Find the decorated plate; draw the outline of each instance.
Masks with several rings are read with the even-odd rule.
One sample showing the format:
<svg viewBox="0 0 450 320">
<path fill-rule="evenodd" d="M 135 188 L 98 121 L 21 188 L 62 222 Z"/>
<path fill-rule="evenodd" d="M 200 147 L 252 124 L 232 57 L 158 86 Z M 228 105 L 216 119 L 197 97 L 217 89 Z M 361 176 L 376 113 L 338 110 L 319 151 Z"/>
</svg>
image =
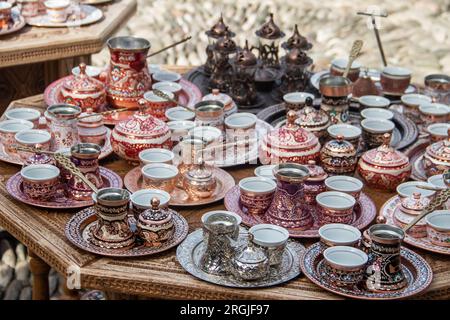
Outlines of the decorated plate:
<svg viewBox="0 0 450 320">
<path fill-rule="evenodd" d="M 227 210 L 237 213 L 242 219 L 243 224 L 250 227 L 258 224 L 269 223 L 265 220 L 264 215 L 256 215 L 248 214 L 246 209 L 242 207 L 240 200 L 240 191 L 239 186 L 235 186 L 225 195 L 224 203 Z M 376 215 L 376 207 L 372 200 L 365 194 L 361 193 L 360 197 L 354 209 L 354 217 L 351 225 L 361 230 L 368 226 L 372 222 Z M 320 227 L 316 211 L 313 207 L 310 211 L 314 219 L 314 224 L 309 230 L 300 230 L 293 228 L 287 228 L 291 237 L 296 238 L 315 238 L 319 237 L 318 231 Z"/>
<path fill-rule="evenodd" d="M 28 17 L 26 20 L 27 23 L 32 26 L 43 27 L 77 27 L 94 23 L 102 19 L 103 17 L 103 12 L 99 9 L 93 6 L 89 5 L 82 4 L 78 7 L 72 4 L 67 20 L 67 21 L 60 23 L 51 21 L 49 16 L 45 13 L 34 17 Z"/>
</svg>

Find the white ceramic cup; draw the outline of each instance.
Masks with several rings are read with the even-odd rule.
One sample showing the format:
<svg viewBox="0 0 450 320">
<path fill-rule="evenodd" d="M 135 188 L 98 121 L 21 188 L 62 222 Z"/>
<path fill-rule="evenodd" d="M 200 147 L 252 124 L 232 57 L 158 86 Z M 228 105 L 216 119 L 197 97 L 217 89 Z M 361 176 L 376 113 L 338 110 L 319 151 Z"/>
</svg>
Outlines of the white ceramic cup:
<svg viewBox="0 0 450 320">
<path fill-rule="evenodd" d="M 289 238 L 289 234 L 288 230 L 282 227 L 270 224 L 260 224 L 254 226 L 250 228 L 248 232 L 253 236 L 252 242 L 257 245 L 265 249 L 268 254 L 269 261 L 270 265 L 279 265 L 283 259 L 283 255 L 287 242 Z"/>
<path fill-rule="evenodd" d="M 70 1 L 68 0 L 48 0 L 44 2 L 50 21 L 57 23 L 62 23 L 66 21 L 68 16 L 68 10 L 70 6 Z"/>
<path fill-rule="evenodd" d="M 246 130 L 250 129 L 255 128 L 257 120 L 257 116 L 251 113 L 235 113 L 225 118 L 225 125 L 227 129 L 233 129 L 238 130 L 236 129 Z"/>
<path fill-rule="evenodd" d="M 31 122 L 34 124 L 34 128 L 37 128 L 39 124 L 39 120 L 41 116 L 41 113 L 37 110 L 29 108 L 16 108 L 8 110 L 5 113 L 6 118 L 10 120 L 26 120 Z"/>
<path fill-rule="evenodd" d="M 321 193 L 316 196 L 316 201 L 319 207 L 319 211 L 318 209 L 320 224 L 322 225 L 330 223 L 343 223 L 347 224 L 351 222 L 353 218 L 353 208 L 356 203 L 356 199 L 352 196 L 346 193 L 335 191 L 327 191 Z"/>
<path fill-rule="evenodd" d="M 152 163 L 146 165 L 141 168 L 141 172 L 143 176 L 144 183 L 144 187 L 146 188 L 163 190 L 169 193 L 173 191 L 175 186 L 175 179 L 179 173 L 177 166 L 161 163 Z"/>
<path fill-rule="evenodd" d="M 353 247 L 345 246 L 335 246 L 326 249 L 323 253 L 324 258 L 327 263 L 331 265 L 335 268 L 339 270 L 353 270 L 359 268 L 363 268 L 366 264 L 368 260 L 367 254 L 361 250 Z"/>
<path fill-rule="evenodd" d="M 448 135 L 448 131 L 450 128 L 450 123 L 434 123 L 427 126 L 426 131 L 430 134 L 431 142 L 436 142 L 442 140 L 444 140 Z"/>
<path fill-rule="evenodd" d="M 378 108 L 367 108 L 361 111 L 361 116 L 366 119 L 374 119 L 391 120 L 395 117 L 392 111 L 386 109 Z"/>
<path fill-rule="evenodd" d="M 152 76 L 155 82 L 174 82 L 178 83 L 180 81 L 181 77 L 181 75 L 175 72 L 166 71 L 164 70 L 159 70 L 161 71 L 156 71 L 156 72 L 152 74 Z"/>
<path fill-rule="evenodd" d="M 405 94 L 401 96 L 401 100 L 403 104 L 409 107 L 416 107 L 416 108 L 423 104 L 430 103 L 432 102 L 432 99 L 426 95 L 420 94 L 410 93 L 412 94 Z"/>
<path fill-rule="evenodd" d="M 186 109 L 182 107 L 173 107 L 166 110 L 165 115 L 169 121 L 183 121 L 187 120 L 192 121 L 195 119 L 195 113 Z"/>
<path fill-rule="evenodd" d="M 15 140 L 20 144 L 27 147 L 39 147 L 45 150 L 49 150 L 51 137 L 50 133 L 44 130 L 34 129 L 24 130 L 20 131 L 15 134 Z"/>
<path fill-rule="evenodd" d="M 86 65 L 86 73 L 89 77 L 93 77 L 94 78 L 99 79 L 102 72 L 102 68 L 95 66 L 90 65 Z M 75 66 L 77 67 L 72 68 L 72 75 L 77 76 L 80 74 L 80 70 L 79 66 Z"/>
<path fill-rule="evenodd" d="M 446 247 L 450 247 L 450 210 L 437 210 L 424 217 L 427 225 L 427 233 L 428 237 L 433 244 L 440 246 Z"/>
<path fill-rule="evenodd" d="M 386 98 L 380 96 L 370 95 L 364 95 L 366 96 L 362 96 L 358 99 L 360 104 L 365 108 L 388 108 L 390 104 L 390 100 Z"/>
<path fill-rule="evenodd" d="M 319 235 L 322 243 L 325 247 L 338 246 L 357 246 L 361 238 L 361 232 L 356 228 L 352 226 L 345 224 L 335 223 L 333 224 L 327 224 L 319 228 Z"/>
<path fill-rule="evenodd" d="M 273 173 L 273 170 L 276 165 L 264 165 L 256 168 L 254 171 L 255 176 L 269 179 L 276 180 L 276 178 Z"/>
<path fill-rule="evenodd" d="M 171 138 L 173 142 L 177 143 L 181 140 L 180 139 L 188 135 L 189 130 L 190 130 L 195 127 L 195 122 L 193 121 L 186 120 L 184 121 L 171 121 L 167 122 L 167 125 L 171 131 Z"/>
<path fill-rule="evenodd" d="M 392 121 L 388 120 L 376 119 L 365 119 L 361 121 L 361 125 L 363 129 L 371 133 L 382 134 L 390 132 L 392 132 L 395 127 L 395 125 Z"/>
<path fill-rule="evenodd" d="M 166 149 L 160 148 L 149 148 L 151 149 L 142 150 L 139 154 L 138 156 L 142 166 L 153 163 L 161 163 L 172 164 L 174 159 L 174 153 L 171 151 Z"/>
<path fill-rule="evenodd" d="M 202 215 L 201 220 L 202 224 L 205 225 L 206 221 L 207 223 L 208 218 L 214 215 L 218 214 L 222 215 L 222 214 L 231 216 L 235 218 L 238 226 L 239 225 L 242 223 L 242 218 L 237 214 L 233 212 L 224 210 L 215 210 L 213 211 L 209 211 Z"/>
<path fill-rule="evenodd" d="M 430 187 L 434 186 L 426 182 L 416 181 L 408 181 L 410 182 L 405 182 L 397 186 L 396 191 L 402 200 L 403 199 L 408 197 L 412 197 L 414 193 L 418 192 L 419 193 L 424 197 L 431 197 L 436 193 L 434 192 L 436 191 L 419 188 L 420 187 L 417 187 L 421 185 Z"/>
<path fill-rule="evenodd" d="M 356 178 L 348 176 L 332 176 L 327 178 L 324 182 L 328 190 L 332 191 L 336 191 L 346 193 L 352 195 L 355 199 L 359 199 L 360 193 L 364 185 L 363 182 Z"/>
</svg>

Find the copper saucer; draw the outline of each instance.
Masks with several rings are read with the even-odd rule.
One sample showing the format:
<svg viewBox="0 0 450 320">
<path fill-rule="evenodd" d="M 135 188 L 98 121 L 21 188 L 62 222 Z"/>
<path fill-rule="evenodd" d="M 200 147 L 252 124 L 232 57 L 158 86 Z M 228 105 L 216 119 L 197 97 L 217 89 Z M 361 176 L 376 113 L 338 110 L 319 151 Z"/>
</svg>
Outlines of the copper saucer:
<svg viewBox="0 0 450 320">
<path fill-rule="evenodd" d="M 170 249 L 176 246 L 185 239 L 188 233 L 188 224 L 185 218 L 176 212 L 172 211 L 175 231 L 173 236 L 170 240 L 163 242 L 161 246 L 156 247 L 146 246 L 136 239 L 134 246 L 126 248 L 116 249 L 109 249 L 95 245 L 96 242 L 91 240 L 91 229 L 97 221 L 97 216 L 93 207 L 89 207 L 75 214 L 67 223 L 65 229 L 65 234 L 67 238 L 72 244 L 85 251 L 98 255 L 123 258 L 140 257 L 156 254 Z M 131 215 L 128 217 L 130 226 L 132 230 L 136 230 L 135 220 Z"/>
<path fill-rule="evenodd" d="M 10 154 L 6 152 L 5 148 L 1 142 L 0 143 L 0 161 L 6 162 L 11 164 L 22 165 L 24 164 L 24 161 L 16 154 Z M 107 131 L 105 141 L 105 143 L 101 149 L 101 153 L 99 156 L 99 160 L 101 160 L 107 157 L 113 153 L 113 149 L 110 140 L 111 133 L 111 129 L 107 128 L 106 127 Z M 51 151 L 55 151 L 57 150 L 53 150 Z"/>
<path fill-rule="evenodd" d="M 229 173 L 222 169 L 218 168 L 214 168 L 214 172 L 217 182 L 216 190 L 211 197 L 194 201 L 190 199 L 185 191 L 179 188 L 175 187 L 175 190 L 171 194 L 171 199 L 168 205 L 175 206 L 186 207 L 204 205 L 216 202 L 222 200 L 226 194 L 235 184 L 234 178 Z M 143 180 L 140 167 L 136 167 L 128 172 L 124 178 L 124 185 L 132 193 L 142 189 Z"/>
<path fill-rule="evenodd" d="M 350 298 L 368 300 L 385 300 L 402 299 L 416 295 L 426 290 L 432 282 L 433 274 L 431 267 L 423 258 L 411 250 L 404 247 L 401 248 L 401 252 L 402 266 L 408 283 L 407 287 L 402 290 L 387 292 L 376 292 L 368 291 L 363 284 L 358 285 L 351 288 L 345 288 L 337 286 L 327 280 L 322 271 L 323 263 L 323 257 L 321 253 L 321 246 L 319 242 L 306 249 L 300 260 L 300 265 L 302 270 L 306 277 L 318 286 L 330 292 Z"/>
<path fill-rule="evenodd" d="M 241 216 L 243 224 L 250 227 L 258 224 L 267 223 L 263 215 L 254 215 L 248 214 L 246 209 L 243 208 L 240 202 L 240 191 L 239 186 L 235 186 L 225 195 L 224 203 L 227 210 L 234 212 Z M 372 222 L 376 215 L 376 207 L 372 200 L 365 194 L 361 193 L 360 198 L 355 206 L 354 213 L 354 219 L 351 224 L 353 226 L 361 230 L 368 226 Z M 289 232 L 290 237 L 297 238 L 318 238 L 319 236 L 318 229 L 319 231 L 320 226 L 317 221 L 316 211 L 313 209 L 311 213 L 314 219 L 314 224 L 309 230 L 300 230 L 293 228 L 286 228 Z"/>
<path fill-rule="evenodd" d="M 450 255 L 450 247 L 445 247 L 436 245 L 431 242 L 428 237 L 420 238 L 415 238 L 411 236 L 407 233 L 405 236 L 404 242 L 408 244 L 427 251 L 446 255 Z M 386 223 L 392 225 L 396 225 L 394 221 L 394 214 L 395 210 L 401 201 L 399 196 L 394 196 L 385 203 L 380 210 L 380 215 L 386 217 Z M 450 206 L 450 200 L 446 203 Z"/>
<path fill-rule="evenodd" d="M 182 86 L 182 90 L 179 96 L 178 100 L 180 104 L 187 105 L 193 107 L 197 102 L 201 101 L 202 95 L 200 91 L 197 86 L 183 78 L 180 81 L 180 85 Z M 44 100 L 47 105 L 57 104 L 62 102 L 61 94 L 61 90 L 65 80 L 72 76 L 68 76 L 55 81 L 48 86 L 45 90 L 44 95 Z M 104 124 L 109 125 L 115 125 L 119 122 L 126 119 L 132 115 L 136 111 L 124 111 L 126 112 L 114 113 L 109 115 L 105 115 L 103 120 Z M 113 108 L 106 104 L 98 108 L 98 112 L 114 110 Z"/>
<path fill-rule="evenodd" d="M 53 199 L 45 201 L 32 199 L 23 193 L 22 184 L 22 178 L 19 171 L 18 173 L 14 175 L 7 181 L 6 188 L 9 194 L 14 198 L 19 201 L 33 206 L 54 209 L 66 209 L 81 208 L 93 205 L 95 203 L 91 200 L 79 201 L 70 198 L 65 195 L 64 186 L 60 188 Z M 104 183 L 103 187 L 109 187 L 122 188 L 123 186 L 122 179 L 114 172 L 104 167 L 100 167 L 100 173 L 103 179 Z"/>
</svg>

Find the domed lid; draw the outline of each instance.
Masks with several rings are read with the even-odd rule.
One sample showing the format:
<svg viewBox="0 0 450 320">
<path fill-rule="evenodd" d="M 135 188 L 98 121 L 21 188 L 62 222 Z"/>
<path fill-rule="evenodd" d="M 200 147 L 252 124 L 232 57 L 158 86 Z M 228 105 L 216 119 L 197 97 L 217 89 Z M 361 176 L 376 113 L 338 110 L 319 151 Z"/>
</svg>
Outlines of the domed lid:
<svg viewBox="0 0 450 320">
<path fill-rule="evenodd" d="M 98 80 L 94 78 L 89 77 L 86 72 L 86 64 L 82 63 L 79 66 L 80 71 L 78 75 L 74 76 L 70 76 L 64 81 L 63 85 L 66 90 L 71 92 L 80 94 L 81 93 L 97 93 L 104 90 L 104 84 Z"/>
<path fill-rule="evenodd" d="M 323 147 L 324 151 L 326 151 L 335 155 L 343 154 L 344 155 L 356 155 L 356 151 L 354 146 L 350 142 L 346 141 L 342 135 L 338 135 L 336 139 L 328 141 Z"/>
<path fill-rule="evenodd" d="M 249 233 L 248 236 L 249 237 L 248 244 L 240 247 L 237 251 L 234 259 L 242 264 L 257 264 L 264 263 L 268 258 L 265 250 L 260 247 L 253 244 L 253 235 Z"/>
<path fill-rule="evenodd" d="M 218 21 L 212 26 L 210 30 L 206 31 L 205 34 L 209 37 L 215 38 L 216 39 L 220 38 L 224 36 L 228 33 L 229 37 L 234 37 L 235 33 L 230 31 L 228 26 L 224 23 L 223 16 L 222 14 L 221 14 Z"/>
<path fill-rule="evenodd" d="M 450 164 L 450 127 L 447 132 L 448 136 L 447 139 L 442 140 L 434 143 L 427 147 L 426 150 L 426 154 L 430 157 L 436 159 L 436 160 L 446 162 Z"/>
<path fill-rule="evenodd" d="M 317 165 L 315 161 L 313 160 L 309 160 L 307 165 L 304 165 L 308 168 L 309 172 L 309 176 L 306 181 L 324 181 L 328 176 L 328 175 L 321 166 Z"/>
<path fill-rule="evenodd" d="M 308 50 L 312 48 L 312 44 L 308 42 L 308 40 L 303 36 L 299 33 L 298 26 L 299 25 L 295 24 L 294 31 L 291 37 L 288 38 L 287 41 L 282 44 L 282 48 L 289 50 L 296 48 L 302 50 Z"/>
<path fill-rule="evenodd" d="M 150 202 L 151 206 L 151 208 L 147 209 L 140 214 L 139 217 L 139 223 L 144 226 L 147 226 L 152 225 L 153 222 L 161 222 L 165 220 L 169 220 L 173 217 L 171 213 L 168 209 L 160 208 L 160 202 L 159 198 L 155 197 L 153 197 Z"/>
<path fill-rule="evenodd" d="M 422 194 L 418 192 L 414 192 L 413 195 L 402 200 L 400 209 L 405 212 L 408 213 L 419 214 L 431 201 L 429 198 L 420 196 Z"/>
<path fill-rule="evenodd" d="M 145 101 L 139 100 L 140 110 L 131 116 L 126 119 L 121 121 L 115 126 L 113 130 L 124 135 L 128 135 L 131 140 L 134 137 L 144 138 L 149 137 L 161 136 L 167 134 L 170 130 L 165 122 L 156 118 L 151 115 L 144 112 L 145 108 Z"/>
<path fill-rule="evenodd" d="M 312 63 L 312 59 L 306 55 L 306 53 L 297 48 L 291 49 L 285 58 L 286 63 L 296 65 L 308 65 Z"/>
<path fill-rule="evenodd" d="M 212 89 L 212 93 L 205 95 L 202 99 L 202 101 L 218 101 L 222 103 L 223 103 L 224 106 L 228 106 L 229 105 L 233 102 L 231 97 L 228 95 L 219 91 L 219 89 Z"/>
<path fill-rule="evenodd" d="M 213 171 L 207 166 L 205 164 L 204 160 L 200 157 L 198 161 L 199 162 L 197 166 L 194 166 L 194 168 L 188 171 L 187 174 L 188 179 L 192 181 L 199 181 L 203 182 L 206 181 L 206 182 L 212 179 L 213 179 Z"/>
<path fill-rule="evenodd" d="M 391 134 L 385 133 L 383 137 L 383 144 L 377 148 L 369 150 L 362 155 L 362 160 L 374 166 L 387 167 L 398 167 L 405 166 L 409 165 L 409 160 L 407 156 L 401 152 L 396 150 L 390 146 Z"/>
<path fill-rule="evenodd" d="M 236 58 L 236 64 L 242 66 L 253 66 L 257 65 L 257 58 L 255 54 L 251 51 L 248 44 L 248 40 L 246 40 L 244 49 L 238 51 Z"/>
<path fill-rule="evenodd" d="M 299 124 L 303 128 L 312 128 L 325 126 L 329 123 L 330 119 L 327 113 L 320 109 L 316 110 L 312 105 L 314 101 L 308 96 L 305 101 L 305 107 L 298 112 L 299 116 L 295 123 Z"/>
<path fill-rule="evenodd" d="M 272 13 L 270 13 L 269 16 L 269 21 L 268 21 L 262 25 L 260 29 L 255 32 L 255 34 L 259 37 L 270 40 L 273 40 L 281 38 L 285 36 L 285 33 L 275 24 Z"/>
<path fill-rule="evenodd" d="M 268 145 L 278 148 L 293 149 L 308 149 L 318 144 L 319 142 L 317 137 L 312 133 L 302 128 L 298 125 L 295 122 L 298 116 L 294 110 L 290 110 L 287 115 L 287 123 L 286 125 L 271 131 L 267 134 L 266 139 Z"/>
<path fill-rule="evenodd" d="M 220 52 L 225 53 L 231 53 L 236 51 L 237 49 L 236 43 L 233 41 L 227 32 L 224 36 L 218 39 L 215 45 L 215 49 Z"/>
</svg>

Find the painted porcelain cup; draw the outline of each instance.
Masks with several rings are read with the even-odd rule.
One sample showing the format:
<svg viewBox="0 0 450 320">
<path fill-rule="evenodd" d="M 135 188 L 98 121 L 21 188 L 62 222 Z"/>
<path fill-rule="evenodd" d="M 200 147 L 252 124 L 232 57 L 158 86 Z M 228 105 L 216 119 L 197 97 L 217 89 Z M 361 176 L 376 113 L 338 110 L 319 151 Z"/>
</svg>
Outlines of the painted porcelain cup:
<svg viewBox="0 0 450 320">
<path fill-rule="evenodd" d="M 444 104 L 434 103 L 427 104 L 423 104 L 419 106 L 419 109 L 421 117 L 425 126 L 436 123 L 448 123 L 450 119 L 450 107 Z"/>
<path fill-rule="evenodd" d="M 364 273 L 368 258 L 367 254 L 361 250 L 353 247 L 345 246 L 335 246 L 325 249 L 323 253 L 324 259 L 324 272 L 326 277 L 335 285 L 341 287 L 352 287 L 358 284 L 364 280 Z"/>
<path fill-rule="evenodd" d="M 37 110 L 29 108 L 14 108 L 16 109 L 7 110 L 5 113 L 6 118 L 10 120 L 26 120 L 32 122 L 36 130 L 39 126 L 39 122 L 41 115 L 41 113 Z"/>
<path fill-rule="evenodd" d="M 363 182 L 356 178 L 348 176 L 333 176 L 327 178 L 324 183 L 327 189 L 331 191 L 336 191 L 346 193 L 352 196 L 357 200 L 359 199 L 361 191 L 363 187 Z"/>
<path fill-rule="evenodd" d="M 430 190 L 425 189 L 418 187 L 422 185 L 426 187 L 433 187 L 430 183 L 418 181 L 408 181 L 410 182 L 405 182 L 397 186 L 396 191 L 399 196 L 402 200 L 409 197 L 412 197 L 414 193 L 418 193 L 422 195 L 421 196 L 429 198 L 433 197 L 436 191 Z"/>
<path fill-rule="evenodd" d="M 255 176 L 263 178 L 267 178 L 276 181 L 276 178 L 273 173 L 273 170 L 276 165 L 264 165 L 256 168 L 254 171 Z"/>
<path fill-rule="evenodd" d="M 450 247 L 450 210 L 437 210 L 424 217 L 427 225 L 427 235 L 431 242 L 436 245 L 446 247 Z"/>
<path fill-rule="evenodd" d="M 29 130 L 33 128 L 33 123 L 29 121 L 25 120 L 5 120 L 0 122 L 0 141 L 5 148 L 6 153 L 16 153 L 16 150 L 10 147 L 16 143 L 15 137 L 16 133 L 21 132 L 19 131 Z"/>
<path fill-rule="evenodd" d="M 159 91 L 168 92 L 173 93 L 175 101 L 176 99 L 177 101 L 182 90 L 182 86 L 179 83 L 175 82 L 164 81 L 162 82 L 157 82 L 152 85 L 152 89 L 161 90 Z"/>
<path fill-rule="evenodd" d="M 391 120 L 395 117 L 394 116 L 393 112 L 385 109 L 379 108 L 368 108 L 361 111 L 361 116 L 365 119 L 374 119 Z"/>
<path fill-rule="evenodd" d="M 363 138 L 369 150 L 378 147 L 383 144 L 384 140 L 384 134 L 389 133 L 391 135 L 395 127 L 395 125 L 392 121 L 388 120 L 378 119 L 365 119 L 361 121 L 361 126 L 363 129 Z"/>
<path fill-rule="evenodd" d="M 398 67 L 392 66 L 388 66 L 383 69 L 380 75 L 380 82 L 384 92 L 387 94 L 395 94 L 393 95 L 403 94 L 410 84 L 411 80 L 411 71 L 405 68 Z"/>
<path fill-rule="evenodd" d="M 346 224 L 334 223 L 326 224 L 319 228 L 320 241 L 324 248 L 325 249 L 329 247 L 336 246 L 346 246 L 357 247 L 361 239 L 361 232 L 356 228 L 352 226 Z"/>
<path fill-rule="evenodd" d="M 0 2 L 0 29 L 2 29 L 7 27 L 11 19 L 11 12 L 12 4 L 8 2 L 5 1 L 1 1 L 3 2 Z"/>
<path fill-rule="evenodd" d="M 280 265 L 283 260 L 283 256 L 289 236 L 288 230 L 282 227 L 270 224 L 261 224 L 253 226 L 249 229 L 249 233 L 253 235 L 252 242 L 256 245 L 262 248 L 266 251 L 269 260 L 269 264 L 272 266 Z"/>
<path fill-rule="evenodd" d="M 58 23 L 62 23 L 66 21 L 68 16 L 68 10 L 70 6 L 70 1 L 68 0 L 49 0 L 44 2 L 47 11 L 47 15 L 48 15 L 51 22 Z"/>
<path fill-rule="evenodd" d="M 243 206 L 247 209 L 248 214 L 253 214 L 257 215 L 264 214 L 270 205 L 271 204 L 276 187 L 276 183 L 271 179 L 256 177 L 250 177 L 242 179 L 239 183 L 240 195 L 240 201 Z"/>
<path fill-rule="evenodd" d="M 51 138 L 51 134 L 47 131 L 35 129 L 26 130 L 20 131 L 15 134 L 15 140 L 17 144 L 21 146 L 33 148 L 37 148 L 46 151 L 50 150 Z M 31 156 L 34 153 L 23 151 L 18 151 L 18 153 L 23 160 L 24 160 Z"/>
<path fill-rule="evenodd" d="M 162 163 L 152 163 L 144 166 L 141 170 L 143 177 L 144 187 L 152 189 L 159 189 L 165 191 L 169 193 L 173 191 L 175 186 L 175 179 L 179 172 L 176 166 L 166 164 Z"/>
<path fill-rule="evenodd" d="M 221 130 L 225 129 L 224 128 L 224 105 L 222 102 L 214 100 L 205 100 L 200 102 L 195 105 L 195 111 L 196 115 L 195 120 L 196 125 L 201 126 L 209 126 L 216 127 Z"/>
<path fill-rule="evenodd" d="M 367 95 L 365 96 L 361 96 L 358 100 L 360 104 L 363 109 L 368 108 L 388 108 L 390 104 L 390 100 L 386 98 L 379 96 L 371 95 Z"/>
<path fill-rule="evenodd" d="M 47 164 L 37 164 L 24 167 L 20 172 L 22 179 L 23 192 L 30 198 L 39 200 L 44 201 L 51 199 L 55 194 L 59 186 L 59 182 L 60 170 L 56 166 Z"/>
<path fill-rule="evenodd" d="M 257 119 L 256 115 L 249 113 L 236 113 L 227 117 L 224 122 L 225 126 L 227 139 L 233 141 L 242 141 L 256 139 L 256 131 L 255 131 Z"/>
<path fill-rule="evenodd" d="M 144 189 L 135 192 L 130 196 L 131 204 L 131 209 L 134 216 L 136 220 L 142 212 L 148 209 L 151 209 L 151 200 L 156 197 L 159 200 L 160 204 L 159 203 L 160 208 L 167 208 L 170 200 L 170 194 L 162 190 L 154 189 Z"/>
<path fill-rule="evenodd" d="M 427 104 L 432 102 L 431 98 L 425 95 L 412 93 L 413 94 L 405 94 L 401 96 L 401 101 L 403 105 L 403 112 L 405 115 L 413 120 L 417 123 L 421 123 L 422 120 L 420 119 L 419 106 L 423 104 Z"/>
<path fill-rule="evenodd" d="M 155 82 L 172 82 L 179 83 L 179 82 L 181 79 L 181 75 L 175 72 L 166 71 L 164 70 L 159 70 L 161 71 L 156 71 L 156 72 L 152 74 L 152 77 Z"/>
<path fill-rule="evenodd" d="M 347 67 L 348 61 L 348 59 L 343 58 L 340 58 L 332 60 L 330 68 L 330 74 L 334 76 L 343 76 L 344 73 Z M 348 78 L 353 82 L 354 82 L 359 79 L 361 65 L 358 61 L 353 61 L 348 73 L 347 78 Z"/>
<path fill-rule="evenodd" d="M 310 93 L 304 92 L 292 92 L 284 95 L 283 98 L 284 104 L 285 102 L 286 111 L 287 113 L 290 109 L 291 110 L 297 111 L 301 109 L 305 106 L 306 100 L 308 97 L 314 100 L 314 95 Z"/>
<path fill-rule="evenodd" d="M 430 135 L 431 144 L 445 139 L 448 137 L 448 131 L 450 128 L 450 123 L 433 123 L 435 124 L 430 124 L 426 129 L 426 130 Z"/>
<path fill-rule="evenodd" d="M 151 148 L 141 151 L 139 154 L 139 159 L 142 167 L 143 166 L 153 163 L 158 163 L 173 164 L 173 161 L 175 156 L 173 152 L 169 150 L 160 148 Z"/>
<path fill-rule="evenodd" d="M 356 201 L 354 197 L 348 194 L 342 192 L 332 191 L 328 191 L 320 193 L 316 197 L 316 201 L 318 205 L 318 213 L 320 224 L 323 225 L 330 223 L 339 223 L 350 224 L 353 219 L 353 208 L 355 205 Z"/>
<path fill-rule="evenodd" d="M 344 140 L 348 141 L 353 144 L 356 150 L 358 149 L 360 140 L 362 134 L 362 130 L 358 127 L 352 125 L 346 124 L 336 124 L 328 127 L 327 130 L 328 133 L 331 138 L 335 139 L 339 136 L 343 136 Z"/>
<path fill-rule="evenodd" d="M 166 110 L 165 114 L 166 118 L 170 121 L 193 121 L 195 118 L 195 113 L 182 107 L 176 106 L 178 107 L 173 107 Z"/>
<path fill-rule="evenodd" d="M 148 91 L 143 96 L 145 103 L 146 108 L 147 106 L 147 112 L 155 117 L 160 119 L 164 121 L 167 121 L 165 114 L 168 109 L 175 107 L 174 103 L 170 101 L 160 97 L 153 93 L 153 91 Z M 163 91 L 169 98 L 174 99 L 174 94 L 170 92 Z"/>
</svg>

